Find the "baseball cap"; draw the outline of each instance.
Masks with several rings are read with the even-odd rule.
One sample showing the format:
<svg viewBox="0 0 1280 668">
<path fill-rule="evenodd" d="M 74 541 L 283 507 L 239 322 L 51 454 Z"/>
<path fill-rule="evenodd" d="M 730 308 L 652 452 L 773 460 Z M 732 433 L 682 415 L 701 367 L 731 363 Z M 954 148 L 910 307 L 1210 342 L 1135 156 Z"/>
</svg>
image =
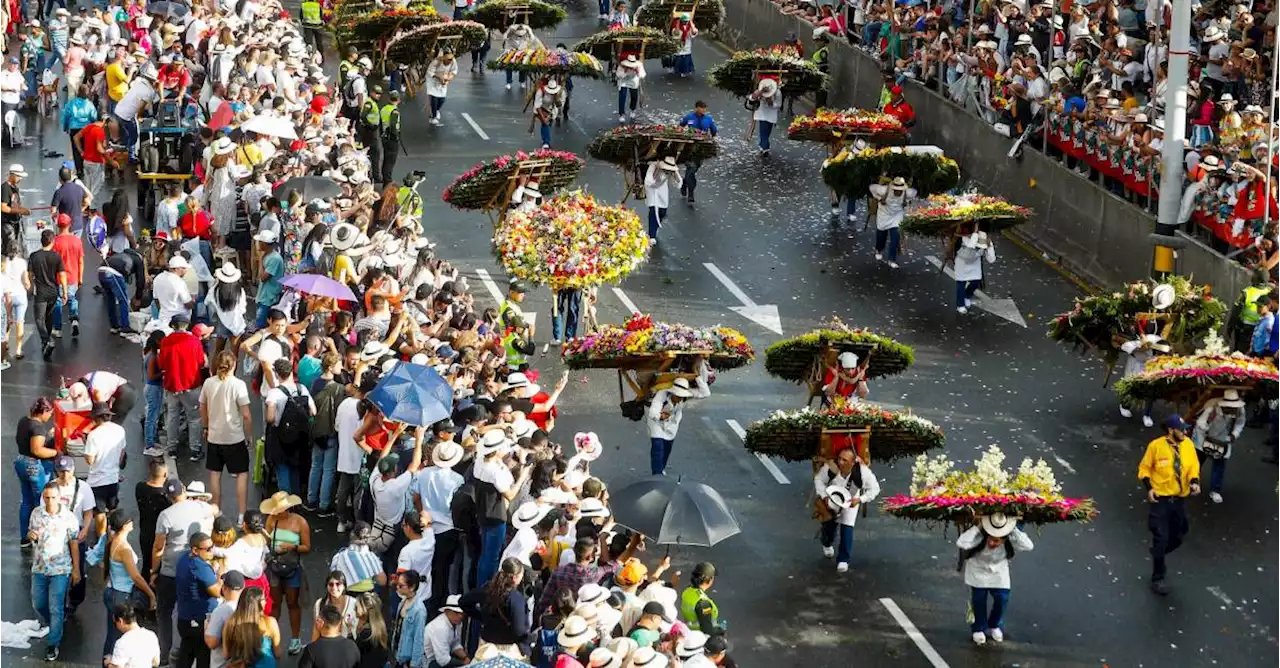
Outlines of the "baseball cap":
<svg viewBox="0 0 1280 668">
<path fill-rule="evenodd" d="M 704 651 L 708 656 L 713 656 L 730 651 L 730 644 L 724 636 L 720 635 L 715 635 L 708 639 L 704 646 Z"/>
<path fill-rule="evenodd" d="M 56 472 L 70 471 L 74 471 L 74 462 L 70 456 L 62 455 L 56 458 L 54 462 L 54 468 Z"/>
<path fill-rule="evenodd" d="M 224 589 L 235 590 L 243 590 L 246 585 L 246 578 L 242 573 L 236 570 L 232 570 L 222 574 L 222 585 Z"/>
<path fill-rule="evenodd" d="M 1162 422 L 1165 429 L 1176 429 L 1185 431 L 1188 427 L 1187 423 L 1180 416 L 1175 414 L 1168 417 Z"/>
<path fill-rule="evenodd" d="M 166 496 L 173 498 L 183 495 L 186 493 L 185 487 L 180 480 L 175 479 L 171 479 L 166 482 L 164 489 Z"/>
<path fill-rule="evenodd" d="M 672 622 L 671 618 L 666 613 L 665 605 L 658 601 L 650 601 L 643 606 L 642 615 L 655 615 L 667 622 Z"/>
<path fill-rule="evenodd" d="M 60 213 L 56 218 L 56 225 L 59 227 L 70 227 L 71 223 L 71 219 L 69 215 L 64 213 Z"/>
</svg>

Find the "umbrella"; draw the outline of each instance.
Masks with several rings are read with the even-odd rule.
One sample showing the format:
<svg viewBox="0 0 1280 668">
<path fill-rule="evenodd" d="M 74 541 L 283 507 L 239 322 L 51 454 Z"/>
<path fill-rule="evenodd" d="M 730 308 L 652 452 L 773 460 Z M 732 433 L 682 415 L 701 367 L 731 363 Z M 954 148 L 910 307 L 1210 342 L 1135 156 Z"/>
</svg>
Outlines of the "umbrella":
<svg viewBox="0 0 1280 668">
<path fill-rule="evenodd" d="M 319 274 L 292 274 L 284 277 L 281 282 L 285 287 L 292 288 L 300 292 L 316 296 L 331 298 L 344 301 L 358 301 L 357 297 L 349 287 L 338 281 Z"/>
<path fill-rule="evenodd" d="M 527 668 L 531 665 L 505 656 L 499 656 L 494 658 L 480 661 L 469 664 L 469 668 Z"/>
<path fill-rule="evenodd" d="M 719 493 L 708 485 L 665 476 L 655 476 L 630 485 L 610 495 L 610 504 L 616 521 L 655 540 L 659 544 L 691 545 L 709 547 L 740 532 L 738 522 Z"/>
<path fill-rule="evenodd" d="M 189 9 L 183 3 L 166 0 L 148 3 L 146 10 L 148 14 L 163 16 L 167 18 L 184 18 L 189 13 Z"/>
<path fill-rule="evenodd" d="M 279 196 L 284 196 L 292 190 L 298 191 L 304 201 L 309 201 L 315 199 L 326 199 L 338 196 L 342 194 L 341 186 L 328 177 L 316 176 L 295 176 L 275 187 L 275 193 Z"/>
<path fill-rule="evenodd" d="M 367 397 L 389 420 L 415 426 L 428 426 L 450 416 L 453 408 L 453 391 L 449 384 L 433 369 L 424 365 L 407 362 L 400 362 L 384 375 Z"/>
<path fill-rule="evenodd" d="M 293 140 L 298 138 L 292 121 L 288 119 L 273 116 L 257 115 L 241 124 L 240 129 L 247 132 L 253 132 L 259 134 Z"/>
</svg>

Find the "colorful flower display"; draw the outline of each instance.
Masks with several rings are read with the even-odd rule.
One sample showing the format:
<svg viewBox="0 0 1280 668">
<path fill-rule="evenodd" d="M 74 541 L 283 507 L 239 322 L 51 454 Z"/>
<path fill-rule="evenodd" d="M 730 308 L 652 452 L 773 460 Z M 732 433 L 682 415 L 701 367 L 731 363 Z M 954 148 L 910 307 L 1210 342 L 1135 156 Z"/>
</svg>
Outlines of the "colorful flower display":
<svg viewBox="0 0 1280 668">
<path fill-rule="evenodd" d="M 932 458 L 920 454 L 913 466 L 910 493 L 891 496 L 882 502 L 882 508 L 891 515 L 908 520 L 972 525 L 978 517 L 998 512 L 1017 517 L 1030 524 L 1044 524 L 1072 521 L 1088 522 L 1097 516 L 1096 506 L 1091 498 L 1069 498 L 1064 496 L 1051 468 L 1042 460 L 1024 459 L 1016 470 L 1004 469 L 1004 453 L 993 444 L 978 461 L 973 471 L 957 470 L 953 462 L 943 454 Z"/>
<path fill-rule="evenodd" d="M 523 49 L 507 51 L 487 64 L 490 69 L 522 72 L 547 75 L 561 75 L 599 78 L 604 75 L 603 68 L 599 60 L 590 54 L 558 49 Z"/>
<path fill-rule="evenodd" d="M 906 370 L 914 361 L 914 352 L 911 347 L 884 336 L 862 329 L 854 329 L 845 326 L 837 320 L 829 328 L 821 329 L 774 343 L 765 351 L 765 369 L 769 374 L 792 382 L 803 383 L 812 379 L 821 355 L 828 349 L 839 352 L 850 351 L 863 358 L 870 354 L 867 370 L 867 378 L 875 378 L 898 374 Z"/>
<path fill-rule="evenodd" d="M 710 134 L 690 127 L 674 125 L 623 125 L 600 132 L 588 147 L 588 153 L 592 158 L 629 168 L 638 157 L 641 161 L 659 160 L 669 155 L 675 157 L 678 163 L 709 160 L 718 154 L 718 144 Z"/>
<path fill-rule="evenodd" d="M 679 52 L 680 45 L 667 31 L 651 27 L 636 26 L 602 31 L 589 36 L 574 46 L 574 51 L 590 54 L 601 60 L 617 60 L 621 50 L 639 52 L 640 42 L 644 42 L 643 59 L 666 58 Z"/>
<path fill-rule="evenodd" d="M 1212 331 L 1220 329 L 1227 307 L 1212 296 L 1208 286 L 1194 285 L 1185 277 L 1171 276 L 1158 281 L 1148 279 L 1131 283 L 1122 290 L 1076 299 L 1073 310 L 1055 317 L 1049 329 L 1049 338 L 1086 350 L 1095 349 L 1102 351 L 1109 361 L 1114 361 L 1119 353 L 1117 340 L 1134 338 L 1138 333 L 1137 314 L 1154 312 L 1151 293 L 1160 282 L 1173 286 L 1176 297 L 1173 305 L 1162 312 L 1174 316 L 1173 331 L 1166 337 L 1175 350 L 1189 352 Z"/>
<path fill-rule="evenodd" d="M 346 15 L 336 27 L 344 34 L 360 40 L 377 40 L 385 38 L 396 31 L 423 25 L 446 22 L 446 18 L 438 15 L 433 7 L 425 6 L 419 8 L 379 9 L 367 13 Z"/>
<path fill-rule="evenodd" d="M 788 129 L 788 139 L 826 143 L 838 143 L 851 138 L 858 137 L 863 138 L 872 143 L 898 141 L 904 140 L 906 129 L 896 117 L 884 113 L 857 109 L 837 110 L 821 108 L 812 114 L 799 116 L 794 119 Z"/>
<path fill-rule="evenodd" d="M 821 173 L 824 183 L 834 191 L 848 197 L 859 198 L 867 196 L 870 186 L 879 182 L 881 178 L 902 176 L 922 197 L 951 190 L 959 184 L 960 171 L 956 162 L 942 155 L 931 153 L 909 152 L 898 147 L 890 148 L 869 148 L 861 150 L 846 149 L 824 162 Z"/>
<path fill-rule="evenodd" d="M 561 354 L 566 365 L 572 369 L 597 368 L 624 368 L 633 358 L 676 354 L 707 355 L 709 364 L 717 370 L 732 369 L 746 365 L 755 359 L 755 353 L 745 336 L 738 330 L 726 327 L 696 328 L 677 323 L 654 322 L 650 316 L 637 313 L 621 326 L 606 325 L 596 333 L 566 341 Z"/>
<path fill-rule="evenodd" d="M 497 228 L 494 240 L 494 250 L 508 275 L 554 289 L 586 287 L 619 280 L 646 260 L 651 242 L 638 215 L 630 209 L 602 204 L 580 190 L 551 197 L 533 212 L 512 211 Z"/>
<path fill-rule="evenodd" d="M 519 151 L 512 155 L 505 155 L 476 165 L 456 179 L 443 193 L 443 200 L 458 209 L 480 210 L 490 207 L 504 208 L 507 204 L 504 198 L 511 177 L 515 174 L 519 164 L 524 161 L 550 160 L 551 164 L 540 180 L 540 188 L 543 194 L 570 185 L 586 162 L 573 153 L 544 149 L 529 153 Z"/>
<path fill-rule="evenodd" d="M 958 225 L 966 223 L 978 223 L 984 231 L 989 232 L 1025 222 L 1033 214 L 1030 209 L 1012 204 L 1002 198 L 974 193 L 967 193 L 959 195 L 939 194 L 929 197 L 926 201 L 907 212 L 900 226 L 903 232 L 928 236 L 950 235 Z"/>
<path fill-rule="evenodd" d="M 670 30 L 671 23 L 678 7 L 683 3 L 679 3 L 675 0 L 652 0 L 640 6 L 635 16 L 635 25 L 660 29 L 665 32 Z M 722 0 L 699 0 L 692 18 L 694 25 L 701 31 L 714 30 L 722 21 L 725 15 L 725 7 Z"/>
<path fill-rule="evenodd" d="M 440 40 L 450 38 L 449 46 L 458 53 L 466 52 L 483 44 L 487 36 L 487 29 L 481 24 L 473 21 L 459 20 L 457 21 L 445 21 L 399 29 L 385 41 L 384 52 L 389 60 L 399 63 L 428 63 L 436 57 Z"/>
<path fill-rule="evenodd" d="M 827 78 L 811 60 L 778 53 L 744 51 L 734 53 L 730 58 L 711 69 L 708 74 L 709 80 L 713 85 L 740 97 L 747 97 L 757 89 L 757 71 L 782 71 L 781 82 L 783 93 L 798 95 L 815 92 L 826 88 Z"/>
<path fill-rule="evenodd" d="M 554 28 L 566 18 L 567 14 L 564 8 L 539 0 L 487 0 L 464 14 L 463 18 L 483 24 L 490 29 L 503 30 L 513 22 L 525 23 L 535 30 L 549 29 Z"/>
<path fill-rule="evenodd" d="M 808 407 L 795 411 L 777 411 L 768 418 L 755 422 L 748 427 L 745 442 L 746 448 L 754 453 L 783 458 L 790 461 L 809 460 L 819 455 L 820 439 L 824 429 L 870 428 L 869 454 L 872 459 L 881 462 L 891 462 L 897 459 L 918 455 L 928 450 L 943 447 L 944 433 L 934 423 L 905 411 L 891 411 L 869 403 L 847 403 L 842 406 L 815 411 Z"/>
<path fill-rule="evenodd" d="M 1276 394 L 1280 371 L 1272 360 L 1247 357 L 1241 353 L 1230 355 L 1157 356 L 1148 361 L 1142 372 L 1122 379 L 1115 384 L 1115 391 L 1124 405 L 1134 405 L 1138 402 L 1159 399 L 1172 399 L 1184 393 L 1217 385 L 1252 387 L 1263 383 L 1263 393 L 1272 396 Z"/>
</svg>

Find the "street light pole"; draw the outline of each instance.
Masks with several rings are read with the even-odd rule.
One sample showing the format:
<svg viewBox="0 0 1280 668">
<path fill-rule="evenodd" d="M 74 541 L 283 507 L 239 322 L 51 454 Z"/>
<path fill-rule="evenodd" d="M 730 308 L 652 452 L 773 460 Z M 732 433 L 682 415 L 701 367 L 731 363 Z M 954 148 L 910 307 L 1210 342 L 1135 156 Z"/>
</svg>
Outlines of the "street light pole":
<svg viewBox="0 0 1280 668">
<path fill-rule="evenodd" d="M 1168 237 L 1172 243 L 1177 227 L 1177 221 L 1183 190 L 1184 142 L 1185 138 L 1191 17 L 1191 0 L 1173 0 L 1169 50 L 1167 86 L 1165 94 L 1164 137 L 1157 222 L 1155 227 L 1153 269 L 1156 275 L 1172 273 L 1175 267 L 1174 248 L 1182 244 L 1166 243 L 1162 237 Z"/>
</svg>

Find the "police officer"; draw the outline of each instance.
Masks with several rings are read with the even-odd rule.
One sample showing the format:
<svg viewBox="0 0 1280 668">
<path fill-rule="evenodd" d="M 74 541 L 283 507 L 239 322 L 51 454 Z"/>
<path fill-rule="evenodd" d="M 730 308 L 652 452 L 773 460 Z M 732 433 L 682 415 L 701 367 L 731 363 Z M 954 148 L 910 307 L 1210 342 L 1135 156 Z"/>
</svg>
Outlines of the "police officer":
<svg viewBox="0 0 1280 668">
<path fill-rule="evenodd" d="M 822 27 L 814 30 L 812 37 L 818 47 L 812 55 L 811 60 L 817 67 L 819 71 L 825 74 L 829 73 L 830 68 L 829 61 L 829 37 L 827 28 Z M 827 100 L 826 89 L 815 92 L 815 108 L 822 108 L 826 106 Z"/>
<path fill-rule="evenodd" d="M 393 91 L 388 94 L 388 102 L 381 107 L 380 113 L 382 150 L 381 181 L 384 187 L 393 181 L 393 172 L 399 153 L 401 125 L 401 116 L 399 108 L 400 96 L 398 92 Z"/>
<path fill-rule="evenodd" d="M 397 203 L 400 214 L 414 217 L 418 222 L 420 232 L 422 228 L 423 200 L 416 188 L 422 178 L 423 172 L 411 172 L 404 177 L 403 183 L 397 192 Z"/>
<path fill-rule="evenodd" d="M 502 328 L 511 327 L 510 320 L 514 315 L 523 315 L 520 306 L 524 301 L 529 287 L 523 282 L 518 280 L 514 280 L 509 283 L 507 297 L 499 304 L 499 322 Z"/>
<path fill-rule="evenodd" d="M 370 179 L 374 180 L 379 178 L 381 174 L 382 157 L 381 126 L 381 113 L 379 104 L 382 94 L 382 87 L 375 85 L 361 105 L 357 122 L 360 142 L 366 147 L 370 164 Z"/>
<path fill-rule="evenodd" d="M 317 53 L 324 54 L 323 43 L 324 26 L 321 3 L 317 0 L 303 0 L 300 6 L 300 15 L 303 31 L 304 42 L 314 47 Z"/>
<path fill-rule="evenodd" d="M 349 75 L 353 74 L 357 68 L 358 50 L 353 46 L 347 48 L 345 58 L 339 65 L 339 79 L 338 84 L 340 89 L 344 89 Z"/>
</svg>

